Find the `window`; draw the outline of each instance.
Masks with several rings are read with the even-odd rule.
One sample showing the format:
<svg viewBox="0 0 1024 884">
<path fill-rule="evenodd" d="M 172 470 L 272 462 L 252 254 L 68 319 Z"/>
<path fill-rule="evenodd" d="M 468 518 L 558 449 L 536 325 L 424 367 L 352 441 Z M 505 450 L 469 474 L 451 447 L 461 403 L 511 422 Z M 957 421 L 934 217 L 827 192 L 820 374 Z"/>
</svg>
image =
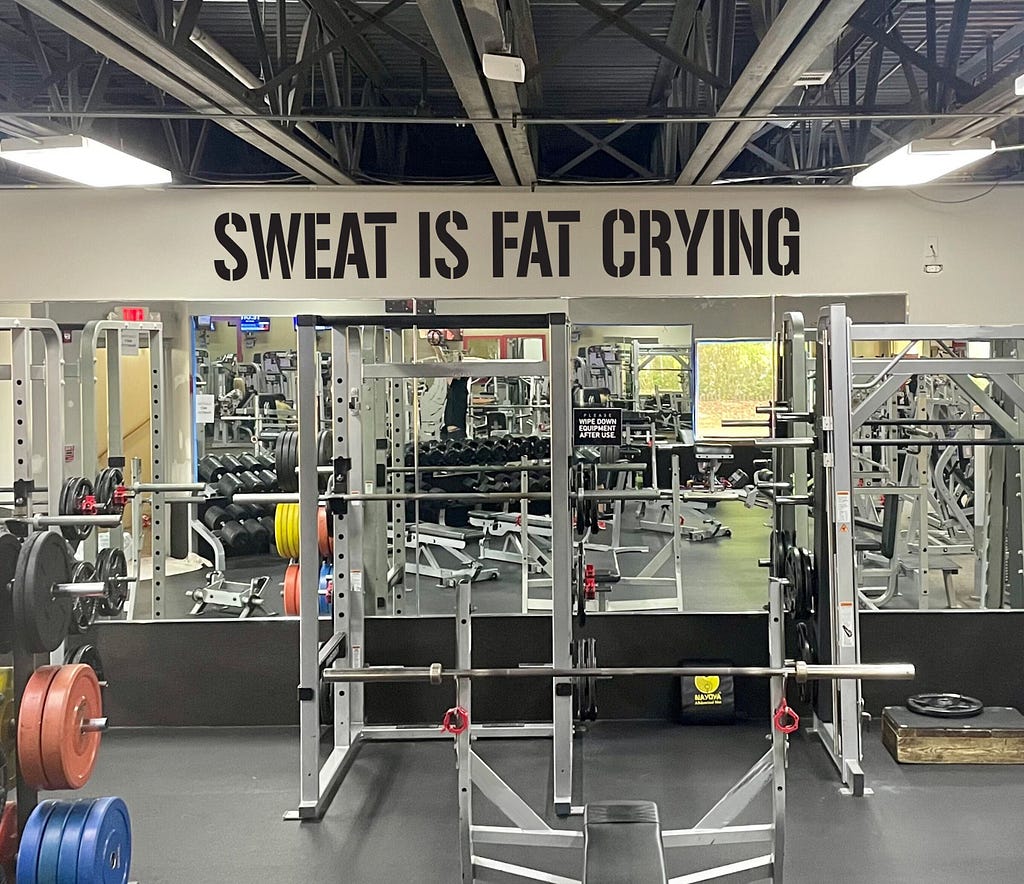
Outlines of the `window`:
<svg viewBox="0 0 1024 884">
<path fill-rule="evenodd" d="M 722 427 L 722 420 L 762 421 L 766 416 L 756 414 L 755 407 L 768 404 L 772 400 L 773 382 L 772 347 L 769 341 L 697 341 L 696 348 L 697 387 L 696 422 L 696 434 L 698 438 L 723 436 L 744 437 L 768 435 L 767 427 Z"/>
</svg>

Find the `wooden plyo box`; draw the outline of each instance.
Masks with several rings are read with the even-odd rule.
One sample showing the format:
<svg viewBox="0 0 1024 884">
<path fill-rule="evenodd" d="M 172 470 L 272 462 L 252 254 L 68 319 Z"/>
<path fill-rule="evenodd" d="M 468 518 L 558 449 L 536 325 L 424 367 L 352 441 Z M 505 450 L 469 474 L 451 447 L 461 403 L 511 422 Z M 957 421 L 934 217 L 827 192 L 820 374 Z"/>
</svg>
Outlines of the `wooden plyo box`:
<svg viewBox="0 0 1024 884">
<path fill-rule="evenodd" d="M 959 764 L 1024 764 L 1024 715 L 1012 707 L 985 707 L 980 715 L 964 719 L 943 719 L 916 714 L 905 707 L 897 706 L 883 708 L 882 723 L 882 742 L 896 761 L 902 763 Z"/>
</svg>

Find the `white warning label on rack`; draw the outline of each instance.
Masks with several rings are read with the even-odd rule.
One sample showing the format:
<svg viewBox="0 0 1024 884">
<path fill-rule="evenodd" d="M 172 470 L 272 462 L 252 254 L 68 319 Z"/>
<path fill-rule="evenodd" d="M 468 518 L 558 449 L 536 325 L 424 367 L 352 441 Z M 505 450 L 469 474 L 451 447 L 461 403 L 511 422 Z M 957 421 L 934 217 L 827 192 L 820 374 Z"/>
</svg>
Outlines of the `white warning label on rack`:
<svg viewBox="0 0 1024 884">
<path fill-rule="evenodd" d="M 835 520 L 841 531 L 848 531 L 851 520 L 851 504 L 849 491 L 837 491 L 835 497 L 835 509 L 836 515 Z"/>
<path fill-rule="evenodd" d="M 354 594 L 358 594 L 362 592 L 362 574 L 361 570 L 352 570 L 350 573 L 350 591 Z"/>
<path fill-rule="evenodd" d="M 854 647 L 855 643 L 855 610 L 852 602 L 840 602 L 839 621 L 839 629 L 840 645 L 843 647 Z"/>
</svg>

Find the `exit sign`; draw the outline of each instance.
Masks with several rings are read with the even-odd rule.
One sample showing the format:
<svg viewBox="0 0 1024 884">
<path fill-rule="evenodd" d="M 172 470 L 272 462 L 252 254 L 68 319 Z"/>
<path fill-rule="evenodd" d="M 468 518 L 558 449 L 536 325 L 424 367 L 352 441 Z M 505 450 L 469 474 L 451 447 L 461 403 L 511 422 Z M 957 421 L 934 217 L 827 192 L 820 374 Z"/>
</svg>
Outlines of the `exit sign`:
<svg viewBox="0 0 1024 884">
<path fill-rule="evenodd" d="M 121 311 L 123 320 L 129 322 L 144 322 L 146 317 L 145 308 L 139 307 L 122 307 Z"/>
</svg>

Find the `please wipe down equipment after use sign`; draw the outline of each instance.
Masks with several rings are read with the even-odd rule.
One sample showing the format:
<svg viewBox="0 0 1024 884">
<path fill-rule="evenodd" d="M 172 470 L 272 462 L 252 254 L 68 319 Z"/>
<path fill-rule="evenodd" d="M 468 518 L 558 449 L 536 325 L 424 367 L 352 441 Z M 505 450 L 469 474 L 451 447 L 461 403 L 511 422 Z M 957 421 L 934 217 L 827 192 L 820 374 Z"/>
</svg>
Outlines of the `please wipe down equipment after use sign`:
<svg viewBox="0 0 1024 884">
<path fill-rule="evenodd" d="M 573 412 L 573 442 L 574 446 L 591 445 L 622 445 L 622 410 L 615 408 L 575 408 Z"/>
</svg>

